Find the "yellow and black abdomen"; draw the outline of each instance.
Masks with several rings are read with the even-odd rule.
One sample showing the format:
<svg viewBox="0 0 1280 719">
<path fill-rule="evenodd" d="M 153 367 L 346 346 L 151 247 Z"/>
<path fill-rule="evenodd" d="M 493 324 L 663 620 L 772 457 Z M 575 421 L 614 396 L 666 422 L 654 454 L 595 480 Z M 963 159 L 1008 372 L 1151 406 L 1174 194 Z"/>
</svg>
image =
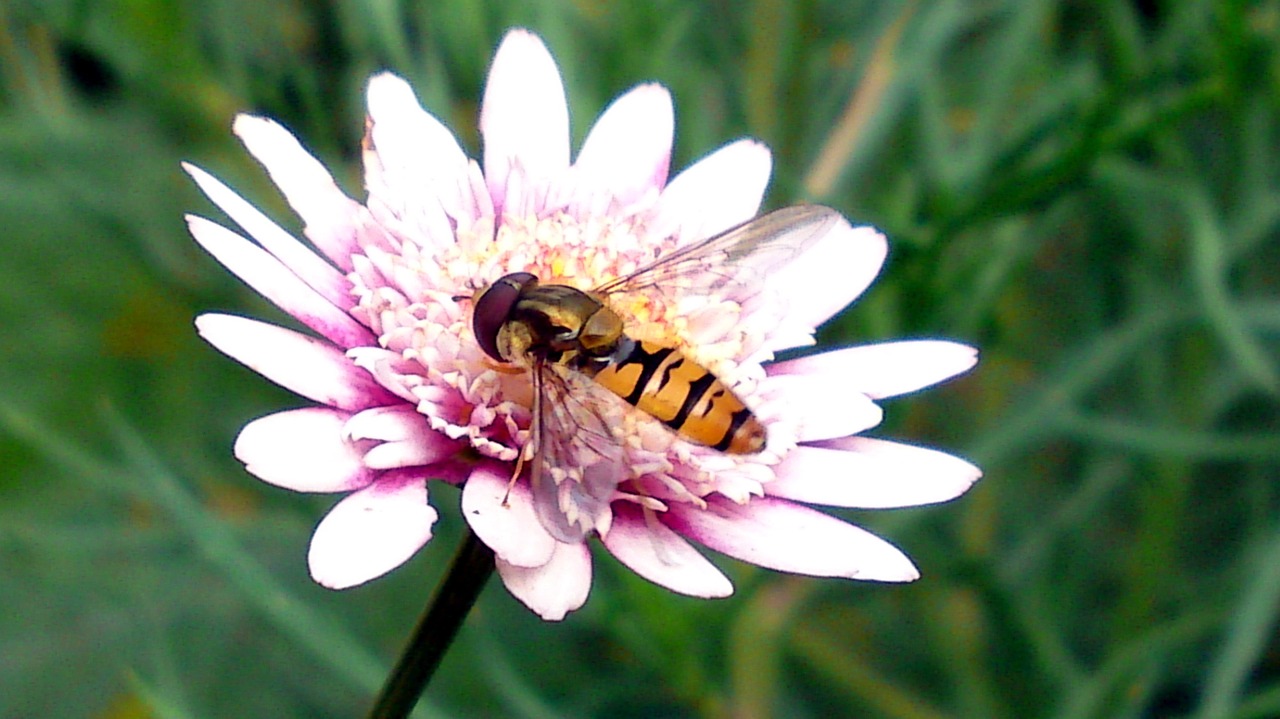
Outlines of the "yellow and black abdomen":
<svg viewBox="0 0 1280 719">
<path fill-rule="evenodd" d="M 594 376 L 594 380 L 639 409 L 661 421 L 690 441 L 732 454 L 747 454 L 761 451 L 765 443 L 765 428 L 737 396 L 711 372 L 675 349 L 649 342 L 635 342 L 631 352 L 600 369 Z"/>
</svg>

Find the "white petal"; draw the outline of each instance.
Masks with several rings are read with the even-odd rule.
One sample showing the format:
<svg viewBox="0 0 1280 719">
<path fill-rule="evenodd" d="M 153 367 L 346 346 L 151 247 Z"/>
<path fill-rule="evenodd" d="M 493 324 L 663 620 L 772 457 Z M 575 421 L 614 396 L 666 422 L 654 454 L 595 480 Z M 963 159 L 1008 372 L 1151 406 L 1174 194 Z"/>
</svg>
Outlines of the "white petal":
<svg viewBox="0 0 1280 719">
<path fill-rule="evenodd" d="M 870 226 L 852 227 L 843 217 L 822 239 L 801 256 L 767 277 L 768 287 L 787 299 L 787 323 L 809 328 L 815 328 L 854 301 L 870 284 L 880 271 L 887 253 L 887 242 L 884 236 Z M 771 343 L 771 349 L 780 349 L 787 345 Z"/>
<path fill-rule="evenodd" d="M 381 441 L 364 455 L 365 466 L 381 470 L 432 465 L 454 456 L 462 449 L 463 444 L 448 438 L 445 434 L 432 429 L 428 418 L 409 405 L 373 408 L 356 414 L 345 426 L 344 431 L 354 439 L 371 439 Z"/>
<path fill-rule="evenodd" d="M 368 90 L 369 114 L 375 125 L 373 136 L 380 149 L 395 155 L 391 160 L 402 165 L 405 172 L 423 171 L 440 172 L 444 170 L 453 171 L 467 164 L 468 159 L 452 132 L 436 118 L 422 108 L 410 86 L 401 78 L 389 73 L 380 73 L 370 80 Z M 413 169 L 410 160 L 443 167 Z"/>
<path fill-rule="evenodd" d="M 852 347 L 813 355 L 770 365 L 770 375 L 799 374 L 822 375 L 830 377 L 846 377 L 865 394 L 875 399 L 897 396 L 936 384 L 971 369 L 977 362 L 977 350 L 967 345 L 941 340 L 915 340 L 890 342 Z"/>
<path fill-rule="evenodd" d="M 444 247 L 453 242 L 453 231 L 443 203 L 445 195 L 453 195 L 467 185 L 468 159 L 452 133 L 438 120 L 422 108 L 409 85 L 403 79 L 384 72 L 371 79 L 368 87 L 369 137 L 375 157 L 366 157 L 367 181 L 370 193 L 391 208 L 399 219 L 412 227 L 414 239 L 425 246 Z M 475 202 L 450 198 L 448 205 L 457 212 Z M 468 216 L 462 224 L 469 227 L 476 218 Z"/>
<path fill-rule="evenodd" d="M 661 85 L 647 84 L 635 88 L 617 99 L 606 109 L 588 134 L 573 168 L 575 185 L 589 193 L 603 192 L 616 205 L 625 206 L 639 199 L 649 192 L 661 189 L 667 180 L 674 130 L 674 113 L 669 92 Z"/>
<path fill-rule="evenodd" d="M 346 497 L 333 508 L 317 527 L 311 541 L 308 558 L 311 574 L 315 582 L 332 589 L 344 589 L 358 585 L 380 576 L 404 563 L 431 538 L 433 526 L 439 515 L 428 503 L 425 479 L 397 484 L 378 482 Z"/>
<path fill-rule="evenodd" d="M 351 417 L 345 427 L 345 433 L 353 439 L 371 439 L 385 442 L 410 440 L 419 441 L 431 441 L 443 435 L 431 429 L 429 419 L 409 405 L 378 407 L 360 412 Z"/>
<path fill-rule="evenodd" d="M 546 621 L 561 621 L 569 612 L 577 609 L 585 603 L 590 589 L 592 574 L 590 553 L 586 545 L 581 543 L 571 544 L 556 543 L 555 550 L 549 561 L 538 567 L 520 567 L 498 559 L 496 564 L 499 575 L 510 592 L 518 599 Z"/>
<path fill-rule="evenodd" d="M 624 502 L 615 504 L 613 524 L 602 540 L 607 549 L 624 564 L 641 576 L 661 586 L 687 595 L 704 598 L 726 597 L 732 594 L 733 586 L 729 579 L 714 565 L 680 536 L 653 517 L 646 518 L 643 511 Z"/>
<path fill-rule="evenodd" d="M 662 192 L 648 231 L 650 238 L 659 239 L 674 235 L 679 237 L 681 244 L 688 244 L 714 235 L 744 222 L 757 214 L 771 173 L 772 163 L 770 150 L 765 146 L 752 140 L 740 140 L 717 150 L 686 169 L 673 179 Z"/>
<path fill-rule="evenodd" d="M 196 167 L 183 162 L 183 167 L 212 202 L 220 208 L 245 231 L 307 284 L 336 306 L 345 308 L 351 306 L 351 283 L 344 275 L 220 181 Z"/>
<path fill-rule="evenodd" d="M 935 450 L 866 437 L 848 437 L 829 442 L 819 447 L 800 446 L 790 451 L 775 469 L 776 478 L 764 486 L 768 495 L 797 501 L 836 506 L 866 508 L 908 507 L 947 501 L 964 493 L 982 474 L 977 467 L 957 457 Z"/>
<path fill-rule="evenodd" d="M 876 426 L 883 420 L 883 410 L 856 387 L 851 378 L 826 375 L 774 375 L 772 365 L 765 368 L 771 374 L 761 383 L 761 394 L 766 398 L 758 413 L 793 426 L 799 441 L 815 441 L 851 435 Z"/>
<path fill-rule="evenodd" d="M 815 576 L 834 576 L 877 581 L 912 581 L 918 578 L 918 571 L 902 552 L 884 540 L 862 529 L 812 509 L 782 500 L 757 498 L 742 506 L 713 496 L 706 511 L 689 504 L 673 503 L 662 519 L 676 531 L 711 548 L 746 562 L 773 569 Z"/>
<path fill-rule="evenodd" d="M 557 544 L 541 523 L 535 511 L 527 482 L 517 482 L 508 489 L 511 469 L 507 465 L 494 462 L 487 462 L 475 468 L 463 488 L 461 504 L 464 517 L 480 539 L 494 550 L 499 559 L 513 566 L 536 567 L 546 564 L 551 558 Z"/>
<path fill-rule="evenodd" d="M 404 441 L 384 442 L 372 448 L 366 453 L 364 461 L 370 467 L 381 470 L 430 465 L 440 461 L 456 453 L 454 446 L 448 443 L 444 435 L 440 434 L 441 442 Z"/>
<path fill-rule="evenodd" d="M 326 405 L 351 410 L 397 404 L 403 402 L 375 382 L 368 373 L 358 367 L 338 348 L 323 341 L 288 329 L 246 318 L 219 314 L 205 314 L 196 318 L 195 324 L 200 335 L 221 351 L 274 382 L 298 394 Z"/>
<path fill-rule="evenodd" d="M 507 197 L 510 174 L 515 166 L 521 168 L 526 178 L 544 181 L 559 178 L 569 166 L 570 148 L 568 106 L 560 74 L 552 56 L 539 38 L 527 30 L 517 29 L 507 33 L 495 54 L 486 85 L 479 124 L 484 141 L 484 174 L 495 203 L 500 207 L 514 205 L 517 198 Z"/>
<path fill-rule="evenodd" d="M 349 491 L 368 486 L 377 475 L 362 462 L 363 451 L 345 436 L 343 429 L 351 414 L 329 408 L 314 407 L 279 412 L 252 421 L 242 429 L 235 442 L 234 453 L 250 473 L 271 484 L 293 490 L 305 492 L 328 492 Z"/>
<path fill-rule="evenodd" d="M 344 270 L 351 270 L 349 257 L 358 250 L 355 221 L 360 205 L 341 191 L 323 165 L 305 150 L 291 133 L 271 120 L 241 114 L 234 121 L 233 130 L 249 150 L 263 165 L 273 181 L 305 223 L 305 234 L 327 257 Z"/>
<path fill-rule="evenodd" d="M 344 310 L 338 308 L 305 283 L 273 256 L 237 234 L 206 219 L 188 215 L 187 219 L 190 231 L 196 241 L 229 270 L 266 298 L 310 328 L 339 346 L 346 347 L 375 344 L 376 337 Z"/>
</svg>

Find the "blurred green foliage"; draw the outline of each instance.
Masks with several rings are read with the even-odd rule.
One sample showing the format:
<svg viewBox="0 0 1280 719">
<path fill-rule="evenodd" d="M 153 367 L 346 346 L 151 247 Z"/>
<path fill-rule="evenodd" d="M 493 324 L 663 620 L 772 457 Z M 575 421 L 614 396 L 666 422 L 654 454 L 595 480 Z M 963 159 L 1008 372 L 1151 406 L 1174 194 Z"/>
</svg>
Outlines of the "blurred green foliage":
<svg viewBox="0 0 1280 719">
<path fill-rule="evenodd" d="M 904 336 L 953 336 L 984 349 L 978 371 L 941 389 L 892 403 L 883 434 L 946 447 L 977 460 L 987 475 L 966 497 L 940 508 L 842 514 L 892 539 L 920 563 L 924 579 L 903 588 L 784 576 L 724 560 L 740 591 L 714 603 L 675 596 L 635 577 L 602 552 L 590 602 L 562 624 L 543 624 L 494 583 L 477 606 L 429 694 L 423 715 L 565 717 L 1257 717 L 1280 717 L 1280 407 L 1280 241 L 1280 3 L 1264 0 L 1113 0 L 593 2 L 134 0 L 3 0 L 0 4 L 0 459 L 0 717 L 355 717 L 364 711 L 460 536 L 456 489 L 432 489 L 443 518 L 429 548 L 389 577 L 341 594 L 311 584 L 304 563 L 309 532 L 333 498 L 298 496 L 259 484 L 229 456 L 232 438 L 247 419 L 302 402 L 200 343 L 189 324 L 195 313 L 215 309 L 283 320 L 188 240 L 183 213 L 216 214 L 177 167 L 188 159 L 219 175 L 293 230 L 298 222 L 228 131 L 234 113 L 251 110 L 285 122 L 357 197 L 364 80 L 384 67 L 410 78 L 424 103 L 476 150 L 475 111 L 490 55 L 506 27 L 523 24 L 544 36 L 565 74 L 578 140 L 607 101 L 631 85 L 653 79 L 672 88 L 678 110 L 677 168 L 738 135 L 759 136 L 776 150 L 771 205 L 816 199 L 884 229 L 894 244 L 888 268 L 866 298 L 822 330 L 825 344 Z"/>
</svg>

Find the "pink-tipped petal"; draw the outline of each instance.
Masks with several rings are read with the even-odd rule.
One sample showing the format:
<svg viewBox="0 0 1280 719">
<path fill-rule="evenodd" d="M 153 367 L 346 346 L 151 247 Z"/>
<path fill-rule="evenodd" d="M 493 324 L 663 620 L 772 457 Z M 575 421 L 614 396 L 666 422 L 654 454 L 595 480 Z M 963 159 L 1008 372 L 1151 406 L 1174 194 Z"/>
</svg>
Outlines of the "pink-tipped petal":
<svg viewBox="0 0 1280 719">
<path fill-rule="evenodd" d="M 346 308 L 351 306 L 351 282 L 338 270 L 217 179 L 193 165 L 183 163 L 183 167 L 209 199 L 221 209 L 247 233 L 307 284 L 336 306 Z"/>
<path fill-rule="evenodd" d="M 967 371 L 977 364 L 977 350 L 967 345 L 941 340 L 914 340 L 889 342 L 851 347 L 773 364 L 769 369 L 770 375 L 806 375 L 850 378 L 864 394 L 874 399 L 893 397 L 933 385 Z"/>
<path fill-rule="evenodd" d="M 590 552 L 584 543 L 566 544 L 556 543 L 555 550 L 549 561 L 538 567 L 519 567 L 499 559 L 496 563 L 498 573 L 508 590 L 518 599 L 543 619 L 549 621 L 560 621 L 571 611 L 578 609 L 585 603 L 589 592 L 592 574 Z"/>
<path fill-rule="evenodd" d="M 349 257 L 357 251 L 355 219 L 361 206 L 341 191 L 323 165 L 304 149 L 293 135 L 277 123 L 268 119 L 240 114 L 234 121 L 233 130 L 249 150 L 262 164 L 288 201 L 305 223 L 304 233 L 328 258 L 344 270 L 351 270 Z"/>
<path fill-rule="evenodd" d="M 359 368 L 338 348 L 321 340 L 271 324 L 231 315 L 205 314 L 196 318 L 195 324 L 200 335 L 221 351 L 274 382 L 300 395 L 326 405 L 348 410 L 358 410 L 376 406 L 399 404 L 401 400 L 376 383 L 367 372 Z"/>
<path fill-rule="evenodd" d="M 516 29 L 507 33 L 494 56 L 483 98 L 479 126 L 484 142 L 484 174 L 495 204 L 500 207 L 513 205 L 509 196 L 509 177 L 515 167 L 527 178 L 538 178 L 543 181 L 558 179 L 569 166 L 570 148 L 568 104 L 559 71 L 550 53 L 539 38 L 526 30 Z"/>
<path fill-rule="evenodd" d="M 765 368 L 770 374 L 761 385 L 763 394 L 769 399 L 761 411 L 795 428 L 798 441 L 816 441 L 851 435 L 876 426 L 883 420 L 883 410 L 854 385 L 854 378 L 817 375 L 773 375 L 773 365 Z"/>
<path fill-rule="evenodd" d="M 646 517 L 642 510 L 625 502 L 615 504 L 612 527 L 602 540 L 606 548 L 624 564 L 641 576 L 659 585 L 680 593 L 701 598 L 717 598 L 729 596 L 733 591 L 733 585 L 723 573 L 684 539 L 653 517 Z"/>
<path fill-rule="evenodd" d="M 271 484 L 300 492 L 334 492 L 355 490 L 370 485 L 377 473 L 363 464 L 363 450 L 344 436 L 344 426 L 350 417 L 348 412 L 322 407 L 313 407 L 279 412 L 252 421 L 243 428 L 235 442 L 234 453 L 250 473 Z"/>
<path fill-rule="evenodd" d="M 308 558 L 311 574 L 315 582 L 332 589 L 344 589 L 358 585 L 380 576 L 404 563 L 431 538 L 433 525 L 438 517 L 436 510 L 428 504 L 425 479 L 396 484 L 380 481 L 348 496 L 334 506 L 317 527 L 312 538 Z"/>
<path fill-rule="evenodd" d="M 591 208 L 591 197 L 602 195 L 616 206 L 627 206 L 647 194 L 661 189 L 665 183 L 669 169 L 674 129 L 674 112 L 669 92 L 662 85 L 646 84 L 635 88 L 617 99 L 606 109 L 588 134 L 573 168 L 574 186 L 586 190 L 586 195 L 570 205 L 571 210 L 585 211 Z M 610 207 L 607 203 L 596 210 L 607 211 Z"/>
<path fill-rule="evenodd" d="M 798 501 L 834 506 L 865 508 L 897 508 L 945 502 L 964 493 L 980 478 L 981 472 L 977 467 L 957 457 L 935 450 L 866 437 L 849 437 L 829 442 L 820 447 L 800 446 L 791 451 L 775 469 L 775 479 L 765 485 L 767 495 Z"/>
<path fill-rule="evenodd" d="M 462 490 L 461 506 L 464 517 L 481 540 L 495 551 L 497 557 L 510 565 L 522 567 L 539 567 L 550 561 L 557 543 L 542 525 L 533 506 L 532 498 L 526 482 L 509 485 L 511 469 L 508 465 L 488 461 L 476 467 Z"/>
<path fill-rule="evenodd" d="M 798 258 L 767 277 L 768 288 L 787 298 L 787 323 L 807 328 L 815 328 L 854 301 L 871 283 L 880 271 L 887 254 L 887 242 L 884 236 L 870 226 L 852 227 L 842 216 L 825 236 Z"/>
<path fill-rule="evenodd" d="M 678 236 L 681 244 L 688 244 L 711 236 L 751 219 L 758 213 L 772 169 L 771 153 L 766 146 L 751 140 L 741 140 L 718 149 L 677 175 L 661 193 L 648 233 L 653 239 Z"/>
<path fill-rule="evenodd" d="M 460 187 L 467 187 L 468 159 L 452 133 L 441 123 L 421 107 L 412 89 L 402 78 L 383 72 L 371 79 L 368 88 L 369 126 L 368 137 L 374 157 L 366 157 L 367 184 L 371 195 L 377 198 L 414 229 L 413 236 L 421 244 L 437 248 L 447 247 L 454 240 L 447 210 L 452 209 L 455 215 L 463 213 L 463 208 L 474 206 L 474 200 L 455 198 Z M 462 224 L 469 226 L 476 218 L 468 214 Z"/>
<path fill-rule="evenodd" d="M 339 346 L 346 347 L 374 344 L 377 340 L 368 329 L 343 310 L 337 307 L 305 283 L 273 256 L 232 231 L 203 218 L 188 215 L 187 220 L 191 234 L 201 246 L 238 277 L 266 298 L 310 328 Z"/>
<path fill-rule="evenodd" d="M 768 498 L 757 498 L 742 506 L 721 498 L 711 497 L 706 510 L 682 503 L 673 503 L 662 519 L 676 531 L 713 549 L 746 562 L 771 569 L 815 576 L 831 576 L 867 580 L 898 582 L 916 580 L 919 574 L 912 562 L 898 549 L 884 540 L 862 529 L 812 509 L 786 501 Z"/>
</svg>

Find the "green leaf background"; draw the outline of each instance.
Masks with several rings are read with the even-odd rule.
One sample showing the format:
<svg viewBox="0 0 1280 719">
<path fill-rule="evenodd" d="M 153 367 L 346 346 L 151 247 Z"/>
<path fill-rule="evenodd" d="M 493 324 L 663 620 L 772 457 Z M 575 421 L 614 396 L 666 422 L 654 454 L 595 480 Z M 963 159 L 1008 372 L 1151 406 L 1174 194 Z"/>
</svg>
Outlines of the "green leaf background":
<svg viewBox="0 0 1280 719">
<path fill-rule="evenodd" d="M 729 600 L 696 601 L 650 586 L 600 551 L 590 602 L 561 624 L 542 623 L 494 582 L 484 593 L 421 707 L 421 717 L 546 717 L 1263 718 L 1280 716 L 1280 354 L 1280 2 L 1227 0 L 798 0 L 607 2 L 420 0 L 0 0 L 0 717 L 355 717 L 365 711 L 461 535 L 456 489 L 432 489 L 443 518 L 429 547 L 387 578 L 341 593 L 314 586 L 304 567 L 308 535 L 334 498 L 295 495 L 259 484 L 230 457 L 231 440 L 246 420 L 302 402 L 202 344 L 190 324 L 195 313 L 218 310 L 288 321 L 201 253 L 184 231 L 184 212 L 220 217 L 177 167 L 185 159 L 218 174 L 293 231 L 299 223 L 228 130 L 235 112 L 267 114 L 290 127 L 357 197 L 363 84 L 386 68 L 410 78 L 424 103 L 477 151 L 476 112 L 488 61 L 505 28 L 524 25 L 544 36 L 565 73 L 577 141 L 609 100 L 639 81 L 667 84 L 677 102 L 677 169 L 737 136 L 758 136 L 776 152 L 770 205 L 819 200 L 886 231 L 893 243 L 887 269 L 868 295 L 821 330 L 825 346 L 897 337 L 953 337 L 983 348 L 978 370 L 942 388 L 891 402 L 881 434 L 946 448 L 979 462 L 987 476 L 966 496 L 947 505 L 893 512 L 837 512 L 890 538 L 920 563 L 924 578 L 906 587 L 787 576 L 717 557 L 739 589 Z"/>
</svg>

